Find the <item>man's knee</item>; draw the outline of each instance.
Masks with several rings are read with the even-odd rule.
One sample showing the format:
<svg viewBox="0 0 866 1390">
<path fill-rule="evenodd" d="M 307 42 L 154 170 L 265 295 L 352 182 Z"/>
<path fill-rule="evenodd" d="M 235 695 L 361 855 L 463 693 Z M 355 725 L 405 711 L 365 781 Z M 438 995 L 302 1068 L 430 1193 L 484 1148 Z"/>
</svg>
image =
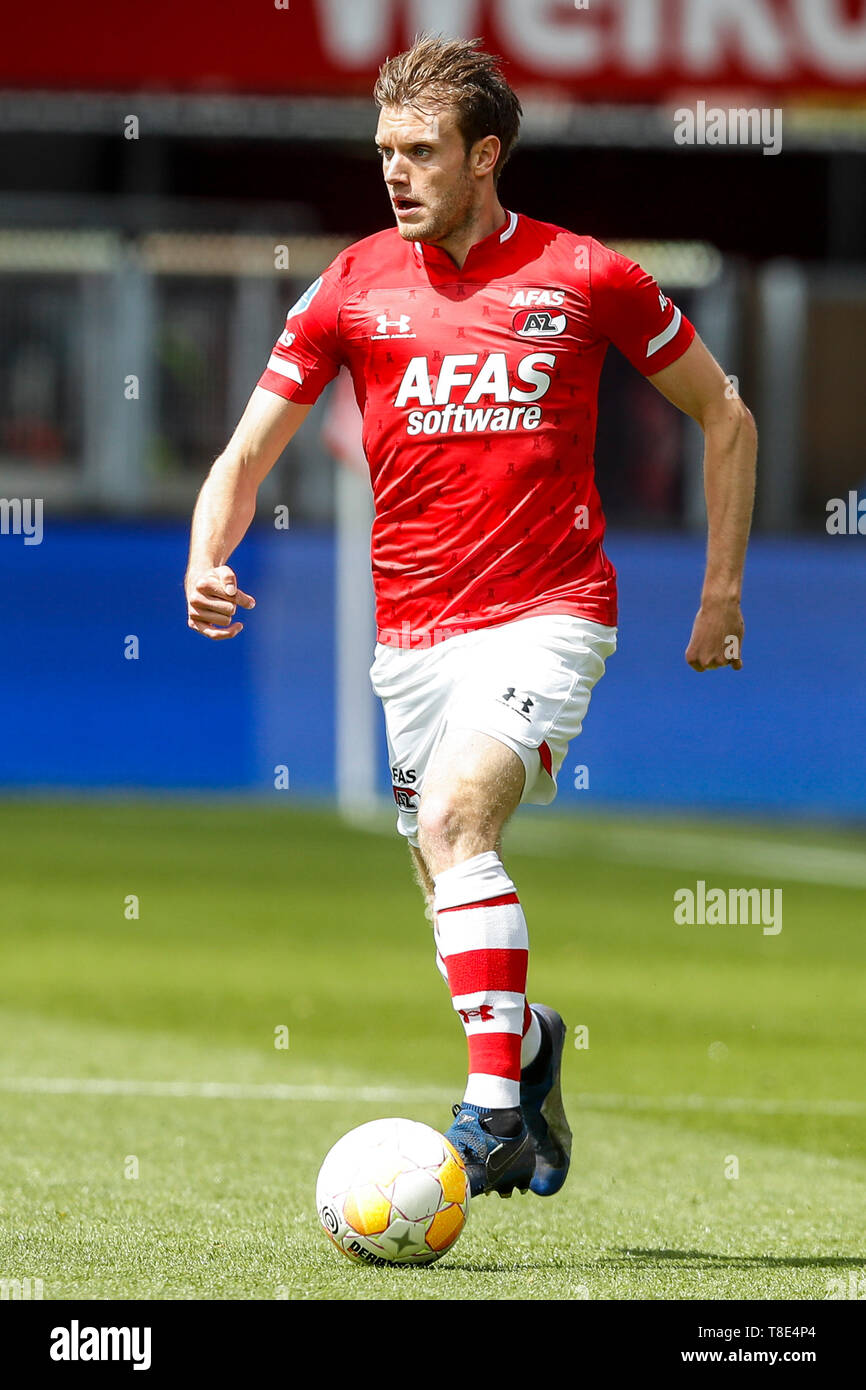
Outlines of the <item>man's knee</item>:
<svg viewBox="0 0 866 1390">
<path fill-rule="evenodd" d="M 515 752 L 493 737 L 474 730 L 456 729 L 447 734 L 422 787 L 418 812 L 418 839 L 422 854 L 434 876 L 452 864 L 495 848 L 504 825 L 520 800 L 525 774 L 522 762 Z"/>
<path fill-rule="evenodd" d="M 459 857 L 467 857 L 494 848 L 499 837 L 501 827 L 491 808 L 472 794 L 472 789 L 465 787 L 451 791 L 443 789 L 432 790 L 426 794 L 422 792 L 418 814 L 418 838 L 422 854 L 435 873 L 441 871 L 444 861 L 460 851 Z"/>
<path fill-rule="evenodd" d="M 466 810 L 457 797 L 443 792 L 432 792 L 422 793 L 418 810 L 417 831 L 419 846 L 424 857 L 428 861 L 428 848 L 432 846 L 453 844 L 466 820 Z"/>
</svg>

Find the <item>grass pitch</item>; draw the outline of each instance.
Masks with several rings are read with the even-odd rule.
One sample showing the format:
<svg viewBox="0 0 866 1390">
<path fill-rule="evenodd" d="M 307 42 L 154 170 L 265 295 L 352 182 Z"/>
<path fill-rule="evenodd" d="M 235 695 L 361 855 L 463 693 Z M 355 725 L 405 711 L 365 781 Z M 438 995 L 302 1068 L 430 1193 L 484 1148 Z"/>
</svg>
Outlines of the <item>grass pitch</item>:
<svg viewBox="0 0 866 1390">
<path fill-rule="evenodd" d="M 576 1136 L 572 1177 L 558 1198 L 477 1199 L 455 1249 L 429 1269 L 367 1269 L 341 1259 L 318 1228 L 313 1199 L 317 1168 L 328 1147 L 354 1124 L 399 1113 L 445 1128 L 464 1079 L 465 1042 L 433 962 L 432 941 L 402 843 L 377 822 L 353 829 L 321 809 L 270 810 L 250 803 L 6 803 L 0 809 L 2 948 L 0 979 L 0 1279 L 41 1279 L 47 1298 L 296 1299 L 822 1299 L 854 1274 L 866 1296 L 866 1098 L 863 1085 L 866 852 L 858 835 L 522 814 L 506 839 L 505 858 L 527 911 L 531 940 L 530 996 L 554 1003 L 578 1032 L 565 1060 L 564 1088 Z M 672 894 L 701 878 L 713 887 L 782 887 L 783 931 L 766 936 L 760 926 L 677 926 Z"/>
</svg>

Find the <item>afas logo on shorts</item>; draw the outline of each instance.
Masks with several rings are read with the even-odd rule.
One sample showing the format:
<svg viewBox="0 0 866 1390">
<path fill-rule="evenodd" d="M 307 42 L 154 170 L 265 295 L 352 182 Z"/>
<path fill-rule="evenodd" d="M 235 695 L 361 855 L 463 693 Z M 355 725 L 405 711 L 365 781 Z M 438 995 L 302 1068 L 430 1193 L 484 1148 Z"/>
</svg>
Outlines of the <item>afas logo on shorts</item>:
<svg viewBox="0 0 866 1390">
<path fill-rule="evenodd" d="M 417 812 L 419 792 L 414 788 L 405 784 L 416 782 L 417 774 L 414 768 L 405 769 L 396 765 L 391 767 L 392 779 L 392 787 L 395 801 L 398 807 L 407 812 Z"/>
<path fill-rule="evenodd" d="M 553 313 L 543 310 L 525 309 L 518 312 L 512 321 L 514 330 L 521 336 L 542 337 L 559 336 L 564 332 L 567 326 L 567 316 L 563 313 Z"/>
</svg>

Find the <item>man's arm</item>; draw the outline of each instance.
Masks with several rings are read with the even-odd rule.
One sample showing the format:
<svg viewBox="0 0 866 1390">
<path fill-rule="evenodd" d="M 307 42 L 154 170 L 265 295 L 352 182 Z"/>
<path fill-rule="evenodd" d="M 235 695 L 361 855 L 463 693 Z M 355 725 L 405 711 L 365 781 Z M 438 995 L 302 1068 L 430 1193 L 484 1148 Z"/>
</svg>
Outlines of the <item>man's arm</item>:
<svg viewBox="0 0 866 1390">
<path fill-rule="evenodd" d="M 244 624 L 232 621 L 237 607 L 253 608 L 256 600 L 238 588 L 236 576 L 226 562 L 244 536 L 254 516 L 258 488 L 312 407 L 294 403 L 257 385 L 225 451 L 216 459 L 199 493 L 192 520 L 190 551 L 185 581 L 189 627 L 215 640 L 235 637 Z"/>
<path fill-rule="evenodd" d="M 741 669 L 741 646 L 744 627 L 740 606 L 744 564 L 754 502 L 757 432 L 752 415 L 701 340 L 697 337 L 676 362 L 647 378 L 667 399 L 698 422 L 704 433 L 704 479 L 708 521 L 707 561 L 700 606 L 685 655 L 688 663 L 698 672 L 727 665 Z"/>
</svg>

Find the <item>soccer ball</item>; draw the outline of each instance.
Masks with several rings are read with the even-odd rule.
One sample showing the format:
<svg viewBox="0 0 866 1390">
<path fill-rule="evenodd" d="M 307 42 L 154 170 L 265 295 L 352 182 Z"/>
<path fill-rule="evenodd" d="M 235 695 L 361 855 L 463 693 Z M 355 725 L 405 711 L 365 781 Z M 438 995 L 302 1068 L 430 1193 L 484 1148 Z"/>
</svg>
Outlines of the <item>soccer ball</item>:
<svg viewBox="0 0 866 1390">
<path fill-rule="evenodd" d="M 465 1224 L 469 1201 L 469 1187 L 464 1165 L 456 1149 L 439 1132 L 424 1124 L 405 1119 L 394 1118 L 371 1121 L 345 1134 L 328 1153 L 319 1172 L 316 1191 L 317 1210 L 324 1230 L 337 1248 L 350 1258 L 372 1265 L 393 1264 L 425 1265 L 436 1261 L 453 1246 Z"/>
</svg>

